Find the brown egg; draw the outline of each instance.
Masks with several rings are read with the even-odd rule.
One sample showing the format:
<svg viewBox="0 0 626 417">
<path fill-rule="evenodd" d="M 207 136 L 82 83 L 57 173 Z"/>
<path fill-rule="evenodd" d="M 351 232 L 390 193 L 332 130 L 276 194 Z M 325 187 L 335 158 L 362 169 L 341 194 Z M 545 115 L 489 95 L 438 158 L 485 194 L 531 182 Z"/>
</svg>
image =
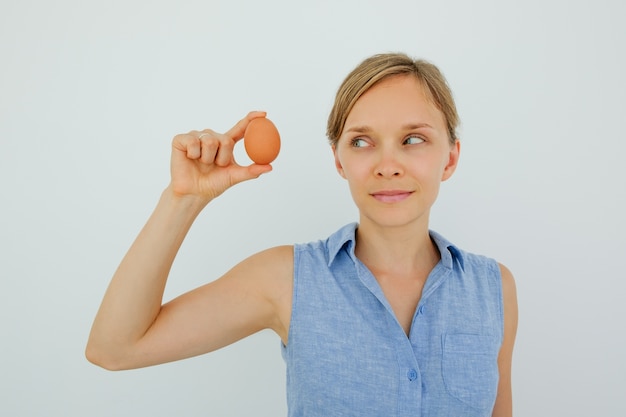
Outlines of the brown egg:
<svg viewBox="0 0 626 417">
<path fill-rule="evenodd" d="M 278 131 L 274 124 L 267 118 L 256 118 L 249 123 L 244 134 L 244 144 L 246 152 L 252 161 L 258 164 L 263 165 L 271 163 L 277 157 L 280 150 L 280 136 Z"/>
</svg>

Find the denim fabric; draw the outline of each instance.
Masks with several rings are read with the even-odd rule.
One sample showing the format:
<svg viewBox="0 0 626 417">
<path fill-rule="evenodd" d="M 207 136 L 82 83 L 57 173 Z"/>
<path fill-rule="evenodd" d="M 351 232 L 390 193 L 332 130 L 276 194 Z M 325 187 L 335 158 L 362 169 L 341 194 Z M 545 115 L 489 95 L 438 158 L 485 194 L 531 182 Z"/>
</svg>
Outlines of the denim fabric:
<svg viewBox="0 0 626 417">
<path fill-rule="evenodd" d="M 462 251 L 435 232 L 430 233 L 442 257 L 428 277 L 408 337 L 398 322 L 376 279 L 354 254 L 356 224 L 349 224 L 323 241 L 294 245 L 294 287 L 291 324 L 287 346 L 282 345 L 282 353 L 287 366 L 287 396 L 289 417 L 392 416 L 457 417 L 490 416 L 495 400 L 498 381 L 497 358 L 503 335 L 503 318 L 500 269 L 494 260 Z"/>
</svg>

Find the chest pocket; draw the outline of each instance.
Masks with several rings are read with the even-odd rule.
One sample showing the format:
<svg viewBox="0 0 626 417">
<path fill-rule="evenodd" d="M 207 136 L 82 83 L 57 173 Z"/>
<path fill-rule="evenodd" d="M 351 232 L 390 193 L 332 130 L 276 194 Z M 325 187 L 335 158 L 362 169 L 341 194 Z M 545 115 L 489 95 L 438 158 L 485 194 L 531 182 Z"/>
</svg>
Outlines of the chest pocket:
<svg viewBox="0 0 626 417">
<path fill-rule="evenodd" d="M 445 334 L 443 340 L 442 373 L 445 386 L 448 393 L 470 407 L 481 410 L 492 410 L 496 398 L 499 375 L 497 361 L 499 350 L 499 342 L 494 336 L 488 335 L 464 334 Z"/>
</svg>

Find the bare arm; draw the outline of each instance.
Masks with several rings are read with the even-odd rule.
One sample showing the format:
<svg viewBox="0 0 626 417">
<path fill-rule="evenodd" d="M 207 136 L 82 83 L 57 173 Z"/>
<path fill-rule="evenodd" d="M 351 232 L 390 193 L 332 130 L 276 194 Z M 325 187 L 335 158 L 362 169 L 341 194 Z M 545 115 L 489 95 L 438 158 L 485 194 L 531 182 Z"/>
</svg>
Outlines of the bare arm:
<svg viewBox="0 0 626 417">
<path fill-rule="evenodd" d="M 502 284 L 504 308 L 504 337 L 498 359 L 499 374 L 500 374 L 497 397 L 491 417 L 512 417 L 512 411 L 511 369 L 513 349 L 517 330 L 518 318 L 518 308 L 515 282 L 512 274 L 504 265 L 500 265 L 502 280 Z"/>
<path fill-rule="evenodd" d="M 249 121 L 265 114 L 252 112 L 224 135 L 209 131 L 193 132 L 175 137 L 172 144 L 171 183 L 163 193 L 153 213 L 115 272 L 93 324 L 86 351 L 89 360 L 108 369 L 123 369 L 141 367 L 180 359 L 214 350 L 264 328 L 273 328 L 285 341 L 290 299 L 289 290 L 293 256 L 290 247 L 279 247 L 259 253 L 238 265 L 218 280 L 196 289 L 164 305 L 162 299 L 168 275 L 175 257 L 195 218 L 211 200 L 236 183 L 256 177 L 271 170 L 270 166 L 252 165 L 245 167 L 236 164 L 232 155 L 234 143 L 241 138 Z"/>
</svg>

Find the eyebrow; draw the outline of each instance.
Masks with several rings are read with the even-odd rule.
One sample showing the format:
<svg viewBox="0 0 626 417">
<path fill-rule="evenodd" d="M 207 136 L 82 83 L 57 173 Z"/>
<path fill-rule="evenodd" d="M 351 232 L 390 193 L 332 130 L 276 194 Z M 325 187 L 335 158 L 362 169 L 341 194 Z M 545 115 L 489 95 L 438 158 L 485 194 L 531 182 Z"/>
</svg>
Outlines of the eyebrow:
<svg viewBox="0 0 626 417">
<path fill-rule="evenodd" d="M 433 129 L 433 127 L 427 123 L 410 123 L 402 126 L 402 130 L 416 130 L 424 128 Z M 355 125 L 357 126 L 352 126 L 347 129 L 346 128 L 346 132 L 364 133 L 368 133 L 374 130 L 370 126 L 364 125 Z"/>
</svg>

